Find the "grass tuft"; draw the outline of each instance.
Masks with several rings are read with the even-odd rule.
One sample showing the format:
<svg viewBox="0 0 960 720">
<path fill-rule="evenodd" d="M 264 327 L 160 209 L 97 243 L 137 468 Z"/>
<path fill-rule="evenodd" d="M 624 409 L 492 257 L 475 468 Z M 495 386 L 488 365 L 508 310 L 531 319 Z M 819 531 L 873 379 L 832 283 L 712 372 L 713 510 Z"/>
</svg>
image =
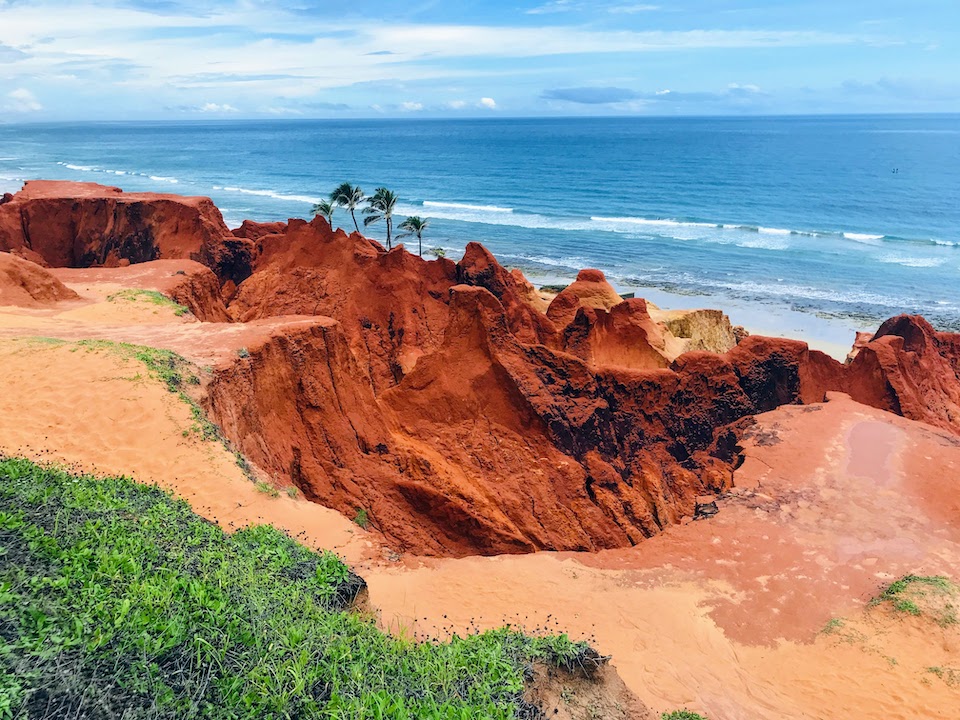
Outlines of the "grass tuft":
<svg viewBox="0 0 960 720">
<path fill-rule="evenodd" d="M 667 713 L 663 713 L 661 716 L 662 720 L 708 720 L 703 716 L 694 712 L 686 710 L 680 710 Z"/>
<path fill-rule="evenodd" d="M 124 301 L 131 302 L 143 302 L 172 309 L 175 315 L 179 317 L 190 313 L 189 309 L 157 291 L 140 289 L 126 289 L 110 295 L 106 298 L 110 302 Z"/>
<path fill-rule="evenodd" d="M 271 497 L 277 498 L 281 495 L 278 489 L 266 481 L 258 481 L 254 484 L 257 490 Z"/>
<path fill-rule="evenodd" d="M 99 479 L 14 459 L 0 460 L 0 718 L 107 717 L 134 719 L 206 718 L 210 720 L 407 718 L 456 720 L 517 718 L 530 711 L 522 696 L 534 661 L 555 662 L 584 655 L 586 645 L 560 637 L 533 638 L 507 628 L 436 643 L 393 638 L 381 632 L 371 620 L 346 611 L 365 584 L 333 554 L 312 552 L 270 526 L 249 527 L 230 535 L 194 514 L 186 503 L 155 487 L 139 485 L 126 478 Z"/>
<path fill-rule="evenodd" d="M 957 607 L 960 602 L 960 588 L 948 578 L 944 576 L 921 576 L 909 574 L 895 581 L 888 586 L 877 596 L 870 601 L 870 608 L 886 603 L 897 613 L 916 617 L 929 616 L 942 627 L 958 624 L 958 614 Z"/>
<path fill-rule="evenodd" d="M 353 522 L 363 529 L 368 529 L 370 522 L 367 510 L 361 508 L 357 508 L 356 513 L 353 519 Z"/>
</svg>

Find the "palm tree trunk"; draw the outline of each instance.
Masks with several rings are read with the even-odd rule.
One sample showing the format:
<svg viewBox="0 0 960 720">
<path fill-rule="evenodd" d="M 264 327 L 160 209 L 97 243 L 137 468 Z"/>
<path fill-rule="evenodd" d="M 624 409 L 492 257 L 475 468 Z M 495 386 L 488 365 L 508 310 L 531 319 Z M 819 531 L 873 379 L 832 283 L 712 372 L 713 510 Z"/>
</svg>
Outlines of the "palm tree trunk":
<svg viewBox="0 0 960 720">
<path fill-rule="evenodd" d="M 355 224 L 356 232 L 360 233 L 359 232 L 359 226 L 357 222 L 357 220 L 355 216 L 355 211 L 352 207 L 350 211 L 353 220 Z"/>
<path fill-rule="evenodd" d="M 422 235 L 419 231 L 417 234 L 418 239 L 419 251 L 419 256 L 422 257 Z"/>
<path fill-rule="evenodd" d="M 392 222 L 392 218 L 388 216 L 386 219 L 386 226 L 387 230 L 386 234 L 387 248 L 388 250 L 392 249 L 391 236 Z"/>
</svg>

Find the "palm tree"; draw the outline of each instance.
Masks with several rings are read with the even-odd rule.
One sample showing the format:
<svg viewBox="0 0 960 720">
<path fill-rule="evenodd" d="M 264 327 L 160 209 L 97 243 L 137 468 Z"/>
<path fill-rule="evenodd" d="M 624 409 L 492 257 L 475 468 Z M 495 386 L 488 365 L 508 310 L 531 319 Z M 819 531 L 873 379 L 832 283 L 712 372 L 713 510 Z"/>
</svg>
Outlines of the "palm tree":
<svg viewBox="0 0 960 720">
<path fill-rule="evenodd" d="M 391 242 L 393 222 L 393 212 L 398 199 L 396 194 L 389 190 L 381 187 L 376 189 L 375 194 L 367 199 L 369 206 L 362 211 L 366 216 L 364 220 L 365 227 L 382 219 L 386 220 L 386 246 L 389 251 L 392 246 Z"/>
<path fill-rule="evenodd" d="M 332 216 L 336 206 L 333 202 L 326 200 L 322 200 L 312 207 L 313 216 L 323 216 L 328 222 L 332 229 Z"/>
<path fill-rule="evenodd" d="M 359 226 L 355 214 L 355 210 L 363 201 L 365 196 L 361 188 L 353 186 L 349 183 L 344 182 L 331 193 L 330 201 L 336 205 L 348 209 L 355 224 L 356 231 L 359 232 Z"/>
<path fill-rule="evenodd" d="M 403 221 L 398 227 L 405 232 L 398 235 L 398 239 L 412 236 L 416 236 L 418 240 L 419 254 L 422 258 L 422 236 L 429 225 L 429 220 L 416 216 L 412 216 Z"/>
</svg>

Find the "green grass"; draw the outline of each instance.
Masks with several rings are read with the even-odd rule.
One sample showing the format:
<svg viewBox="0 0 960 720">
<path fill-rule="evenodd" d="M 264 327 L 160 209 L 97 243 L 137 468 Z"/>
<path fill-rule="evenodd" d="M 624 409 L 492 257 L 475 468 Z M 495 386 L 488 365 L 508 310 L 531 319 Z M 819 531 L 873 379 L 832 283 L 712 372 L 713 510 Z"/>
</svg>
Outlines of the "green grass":
<svg viewBox="0 0 960 720">
<path fill-rule="evenodd" d="M 685 710 L 680 710 L 667 713 L 663 713 L 661 717 L 664 720 L 708 720 L 704 717 L 697 713 Z"/>
<path fill-rule="evenodd" d="M 257 490 L 271 497 L 277 498 L 281 495 L 278 489 L 269 483 L 264 481 L 257 481 L 255 485 Z"/>
<path fill-rule="evenodd" d="M 827 622 L 821 630 L 821 633 L 827 635 L 834 634 L 844 627 L 845 621 L 841 618 L 833 618 Z"/>
<path fill-rule="evenodd" d="M 943 627 L 958 624 L 957 604 L 960 600 L 960 588 L 948 578 L 944 576 L 920 576 L 909 574 L 895 581 L 869 602 L 871 607 L 886 603 L 896 612 L 917 617 L 930 616 Z"/>
<path fill-rule="evenodd" d="M 121 301 L 138 302 L 143 302 L 172 309 L 176 316 L 184 316 L 190 312 L 189 308 L 183 306 L 159 292 L 154 290 L 132 289 L 126 289 L 110 295 L 106 299 L 111 302 Z"/>
<path fill-rule="evenodd" d="M 358 508 L 355 515 L 353 522 L 363 529 L 367 529 L 369 527 L 370 523 L 368 512 L 362 508 Z"/>
<path fill-rule="evenodd" d="M 572 668 L 592 650 L 563 636 L 532 638 L 510 629 L 452 638 L 448 643 L 417 643 L 383 634 L 372 621 L 346 610 L 364 583 L 331 553 L 314 553 L 268 525 L 253 527 L 230 534 L 193 514 L 188 505 L 155 487 L 141 486 L 125 478 L 95 479 L 17 459 L 0 459 L 0 718 L 203 718 L 211 720 L 346 718 L 448 719 L 534 717 L 534 709 L 522 700 L 535 660 Z"/>
</svg>

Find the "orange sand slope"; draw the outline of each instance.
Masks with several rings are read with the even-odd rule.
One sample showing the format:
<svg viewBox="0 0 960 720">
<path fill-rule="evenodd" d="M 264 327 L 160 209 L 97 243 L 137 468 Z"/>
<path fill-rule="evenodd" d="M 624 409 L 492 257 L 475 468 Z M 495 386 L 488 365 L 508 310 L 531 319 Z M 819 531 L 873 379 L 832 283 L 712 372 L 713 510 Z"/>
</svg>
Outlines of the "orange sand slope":
<svg viewBox="0 0 960 720">
<path fill-rule="evenodd" d="M 115 271 L 65 271 L 59 279 L 81 297 L 41 308 L 0 307 L 0 452 L 65 463 L 101 473 L 123 473 L 170 488 L 189 500 L 200 513 L 228 527 L 261 521 L 276 523 L 313 546 L 334 548 L 354 564 L 367 580 L 384 626 L 420 636 L 516 622 L 592 638 L 602 652 L 610 653 L 625 683 L 657 712 L 686 706 L 716 720 L 740 718 L 960 718 L 960 629 L 866 605 L 882 585 L 906 573 L 960 577 L 960 498 L 953 489 L 960 474 L 960 439 L 832 394 L 826 405 L 784 407 L 758 418 L 747 442 L 746 461 L 735 473 L 735 489 L 719 501 L 719 515 L 676 527 L 633 548 L 588 555 L 546 553 L 491 558 L 386 560 L 375 539 L 333 511 L 282 494 L 277 499 L 255 489 L 224 446 L 190 434 L 191 409 L 132 360 L 108 349 L 77 346 L 72 340 L 94 337 L 174 349 L 200 365 L 218 362 L 263 337 L 273 325 L 319 321 L 283 318 L 247 325 L 205 323 L 146 302 L 107 299 L 125 286 L 152 287 L 150 277 Z M 69 342 L 28 339 L 41 335 Z"/>
<path fill-rule="evenodd" d="M 960 575 L 960 502 L 943 478 L 960 477 L 960 442 L 957 438 L 835 396 L 826 405 L 783 408 L 759 417 L 733 492 L 719 502 L 720 512 L 714 518 L 674 527 L 634 548 L 583 555 L 565 553 L 415 562 L 373 579 L 371 600 L 382 609 L 385 623 L 428 634 L 475 625 L 486 627 L 509 621 L 564 628 L 576 635 L 592 636 L 613 661 L 627 685 L 655 710 L 686 706 L 716 718 L 958 718 L 960 687 L 944 681 L 927 668 L 960 668 L 960 628 L 865 607 L 886 583 L 905 573 Z"/>
</svg>

